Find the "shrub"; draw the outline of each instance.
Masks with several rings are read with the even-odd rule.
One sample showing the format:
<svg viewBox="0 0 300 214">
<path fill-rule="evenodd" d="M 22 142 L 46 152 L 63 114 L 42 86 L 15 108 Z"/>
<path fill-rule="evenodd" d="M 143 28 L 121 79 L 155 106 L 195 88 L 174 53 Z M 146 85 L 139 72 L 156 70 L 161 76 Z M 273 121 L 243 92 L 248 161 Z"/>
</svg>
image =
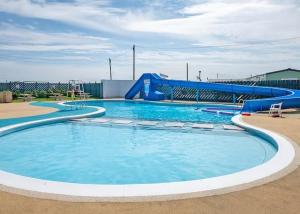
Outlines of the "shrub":
<svg viewBox="0 0 300 214">
<path fill-rule="evenodd" d="M 48 96 L 46 91 L 42 90 L 41 90 L 37 92 L 37 96 L 35 97 L 40 98 L 47 98 Z"/>
<path fill-rule="evenodd" d="M 39 90 L 38 92 L 38 90 L 34 90 L 32 93 L 33 98 L 34 97 L 38 97 Z"/>
<path fill-rule="evenodd" d="M 15 91 L 11 94 L 13 95 L 13 99 L 17 99 L 20 95 L 20 91 Z"/>
</svg>

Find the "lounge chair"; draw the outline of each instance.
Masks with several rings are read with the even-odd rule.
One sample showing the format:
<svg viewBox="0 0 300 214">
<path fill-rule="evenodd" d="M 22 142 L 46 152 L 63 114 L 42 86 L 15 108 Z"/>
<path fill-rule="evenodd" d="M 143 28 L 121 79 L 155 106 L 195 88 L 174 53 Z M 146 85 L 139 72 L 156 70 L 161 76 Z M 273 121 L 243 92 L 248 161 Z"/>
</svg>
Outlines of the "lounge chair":
<svg viewBox="0 0 300 214">
<path fill-rule="evenodd" d="M 272 104 L 269 111 L 269 116 L 276 117 L 282 117 L 282 104 L 284 103 L 280 102 L 282 103 Z"/>
</svg>

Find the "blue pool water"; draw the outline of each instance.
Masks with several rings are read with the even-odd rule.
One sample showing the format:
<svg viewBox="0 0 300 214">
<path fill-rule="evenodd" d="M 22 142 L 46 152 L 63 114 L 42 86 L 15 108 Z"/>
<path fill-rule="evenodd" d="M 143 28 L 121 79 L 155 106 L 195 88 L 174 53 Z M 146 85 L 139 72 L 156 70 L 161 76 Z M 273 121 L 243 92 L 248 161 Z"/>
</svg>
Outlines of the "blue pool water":
<svg viewBox="0 0 300 214">
<path fill-rule="evenodd" d="M 276 153 L 276 149 L 269 143 L 258 137 L 243 131 L 229 131 L 219 130 L 209 131 L 174 129 L 158 129 L 123 126 L 106 126 L 98 124 L 87 124 L 76 122 L 66 122 L 32 128 L 0 137 L 0 169 L 17 174 L 46 180 L 80 183 L 105 184 L 132 184 L 155 183 L 192 180 L 229 174 L 256 166 L 268 160 Z M 135 111 L 127 114 L 137 115 Z"/>
<path fill-rule="evenodd" d="M 204 112 L 200 110 L 210 107 L 223 106 L 221 105 L 210 105 L 206 104 L 190 105 L 162 103 L 141 102 L 127 101 L 87 101 L 86 104 L 92 106 L 104 107 L 106 110 L 105 117 L 124 118 L 146 120 L 152 120 L 175 121 L 193 122 L 212 123 L 219 123 L 226 124 L 231 123 L 231 119 L 232 115 L 218 115 L 214 113 Z M 224 105 L 223 108 L 227 108 Z"/>
</svg>

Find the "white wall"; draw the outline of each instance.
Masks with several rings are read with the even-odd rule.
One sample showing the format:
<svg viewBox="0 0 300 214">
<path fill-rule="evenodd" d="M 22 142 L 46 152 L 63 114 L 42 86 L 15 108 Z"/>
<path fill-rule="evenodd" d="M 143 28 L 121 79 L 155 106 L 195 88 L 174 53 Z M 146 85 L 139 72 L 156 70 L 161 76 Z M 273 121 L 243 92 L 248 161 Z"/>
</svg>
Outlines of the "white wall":
<svg viewBox="0 0 300 214">
<path fill-rule="evenodd" d="M 124 98 L 125 95 L 128 91 L 133 85 L 136 81 L 134 80 L 102 80 L 103 86 L 103 98 Z"/>
</svg>

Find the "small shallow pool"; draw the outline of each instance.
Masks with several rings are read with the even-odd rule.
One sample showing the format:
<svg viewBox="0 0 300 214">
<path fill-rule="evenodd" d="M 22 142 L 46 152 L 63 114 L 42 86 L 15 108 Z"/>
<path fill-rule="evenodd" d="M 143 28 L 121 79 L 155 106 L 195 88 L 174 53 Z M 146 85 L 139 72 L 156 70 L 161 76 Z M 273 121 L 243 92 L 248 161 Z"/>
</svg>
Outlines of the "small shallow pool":
<svg viewBox="0 0 300 214">
<path fill-rule="evenodd" d="M 65 108 L 55 114 L 60 117 L 55 117 L 51 114 L 41 116 L 38 121 L 27 122 L 30 118 L 21 119 L 26 124 L 21 124 L 0 128 L 0 187 L 13 192 L 17 189 L 20 194 L 45 198 L 78 201 L 133 201 L 175 199 L 224 193 L 228 191 L 234 191 L 236 187 L 244 188 L 268 181 L 276 173 L 286 168 L 294 160 L 295 150 L 289 141 L 276 133 L 251 126 L 243 122 L 240 116 L 219 115 L 201 110 L 209 108 L 232 108 L 232 106 L 220 105 L 184 105 L 160 103 L 116 101 L 86 101 L 86 106 L 95 106 L 76 110 L 72 116 L 72 111 L 65 112 Z M 232 125 L 231 119 L 237 124 L 252 131 L 248 132 Z M 93 115 L 101 118 L 79 118 Z M 16 120 L 7 122 L 15 124 Z M 71 118 L 75 120 L 65 121 Z"/>
</svg>

